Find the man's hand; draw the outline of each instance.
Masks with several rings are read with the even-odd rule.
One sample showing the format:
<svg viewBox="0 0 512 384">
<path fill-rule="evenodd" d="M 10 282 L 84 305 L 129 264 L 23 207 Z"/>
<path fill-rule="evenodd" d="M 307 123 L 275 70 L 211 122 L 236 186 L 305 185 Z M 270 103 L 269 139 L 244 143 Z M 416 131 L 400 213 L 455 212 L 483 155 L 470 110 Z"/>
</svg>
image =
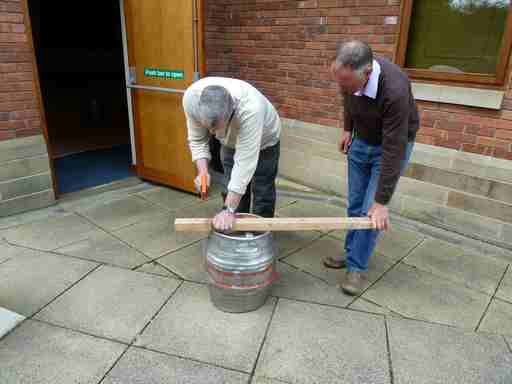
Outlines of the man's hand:
<svg viewBox="0 0 512 384">
<path fill-rule="evenodd" d="M 208 189 L 210 186 L 211 181 L 210 178 L 210 174 L 207 172 L 203 174 L 201 173 L 200 172 L 196 178 L 195 177 L 194 183 L 196 191 L 199 193 L 201 192 L 201 178 L 204 174 L 206 176 L 207 184 Z"/>
<path fill-rule="evenodd" d="M 352 140 L 352 132 L 348 131 L 343 131 L 340 143 L 339 144 L 339 150 L 344 153 L 346 154 L 348 151 L 350 144 L 351 146 Z"/>
<path fill-rule="evenodd" d="M 373 224 L 376 229 L 387 231 L 390 227 L 389 214 L 387 206 L 374 202 L 368 213 L 368 216 L 371 220 Z"/>
<path fill-rule="evenodd" d="M 213 222 L 214 229 L 220 232 L 224 232 L 231 231 L 236 220 L 236 215 L 226 210 L 223 210 L 214 217 Z"/>
</svg>

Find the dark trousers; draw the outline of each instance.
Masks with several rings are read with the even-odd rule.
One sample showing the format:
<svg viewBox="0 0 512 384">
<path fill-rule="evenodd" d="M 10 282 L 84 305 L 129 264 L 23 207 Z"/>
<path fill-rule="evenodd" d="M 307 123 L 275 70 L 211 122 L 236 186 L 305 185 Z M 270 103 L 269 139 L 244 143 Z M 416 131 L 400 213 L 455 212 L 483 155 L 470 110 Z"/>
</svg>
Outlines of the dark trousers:
<svg viewBox="0 0 512 384">
<path fill-rule="evenodd" d="M 276 200 L 276 189 L 275 182 L 278 172 L 278 166 L 280 154 L 280 143 L 260 151 L 256 170 L 250 184 L 247 187 L 246 192 L 242 198 L 238 208 L 236 212 L 243 213 L 252 213 L 264 217 L 270 218 L 274 216 Z M 227 189 L 234 164 L 234 159 L 235 149 L 233 149 L 223 146 L 221 150 L 221 155 L 224 171 L 224 182 L 225 190 L 222 197 L 225 199 L 227 194 Z M 251 200 L 253 205 L 251 210 Z"/>
</svg>

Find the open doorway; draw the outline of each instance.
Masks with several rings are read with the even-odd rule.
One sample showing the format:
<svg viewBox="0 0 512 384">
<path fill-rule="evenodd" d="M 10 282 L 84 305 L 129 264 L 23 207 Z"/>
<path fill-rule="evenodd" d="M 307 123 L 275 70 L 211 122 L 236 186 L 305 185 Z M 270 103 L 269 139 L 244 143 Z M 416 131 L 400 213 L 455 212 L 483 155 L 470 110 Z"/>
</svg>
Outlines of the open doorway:
<svg viewBox="0 0 512 384">
<path fill-rule="evenodd" d="M 28 0 L 41 89 L 46 116 L 50 150 L 57 180 L 58 193 L 65 193 L 108 183 L 132 175 L 130 138 L 123 53 L 122 32 L 118 0 L 91 0 L 84 2 L 71 3 L 37 0 Z"/>
</svg>

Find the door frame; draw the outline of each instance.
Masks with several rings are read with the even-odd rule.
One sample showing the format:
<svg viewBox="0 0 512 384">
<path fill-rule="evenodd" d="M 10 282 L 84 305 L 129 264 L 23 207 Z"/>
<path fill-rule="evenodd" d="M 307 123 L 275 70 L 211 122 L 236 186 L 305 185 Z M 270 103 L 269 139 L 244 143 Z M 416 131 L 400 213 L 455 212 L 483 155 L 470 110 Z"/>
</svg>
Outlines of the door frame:
<svg viewBox="0 0 512 384">
<path fill-rule="evenodd" d="M 137 165 L 137 150 L 135 126 L 135 120 L 133 108 L 133 97 L 131 83 L 131 75 L 129 57 L 128 38 L 126 18 L 125 7 L 125 0 L 119 0 L 121 22 L 124 60 L 127 98 L 132 158 L 132 167 L 136 169 Z M 195 55 L 194 59 L 195 73 L 198 77 L 194 76 L 196 81 L 206 75 L 206 64 L 204 36 L 205 32 L 204 4 L 204 0 L 188 0 L 194 2 L 194 16 L 193 14 L 194 32 L 193 34 Z"/>
<path fill-rule="evenodd" d="M 55 198 L 58 198 L 60 194 L 57 181 L 57 175 L 55 169 L 53 157 L 53 150 L 50 143 L 45 109 L 43 100 L 36 54 L 35 49 L 30 10 L 28 3 L 28 0 L 23 0 L 22 3 L 24 18 L 24 23 L 26 30 L 27 42 L 31 51 L 32 61 L 31 59 L 34 87 L 34 91 L 37 101 L 40 113 L 41 127 L 42 133 L 46 143 L 47 153 L 49 159 L 50 171 Z"/>
</svg>

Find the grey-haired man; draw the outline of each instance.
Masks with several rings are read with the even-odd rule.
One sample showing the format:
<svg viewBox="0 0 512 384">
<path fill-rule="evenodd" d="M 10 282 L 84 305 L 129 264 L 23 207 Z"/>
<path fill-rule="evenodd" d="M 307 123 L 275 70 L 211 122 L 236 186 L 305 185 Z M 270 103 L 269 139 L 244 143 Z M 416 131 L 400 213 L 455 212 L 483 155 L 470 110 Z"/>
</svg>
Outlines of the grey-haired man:
<svg viewBox="0 0 512 384">
<path fill-rule="evenodd" d="M 248 213 L 253 202 L 252 212 L 263 217 L 274 217 L 276 195 L 275 180 L 277 176 L 280 147 L 279 143 L 281 128 L 280 118 L 276 110 L 266 97 L 250 84 L 241 80 L 219 77 L 206 77 L 196 82 L 186 90 L 183 100 L 183 105 L 187 121 L 189 146 L 198 171 L 196 187 L 204 174 L 210 183 L 208 163 L 211 159 L 209 144 L 210 135 L 214 135 L 222 143 L 221 154 L 226 186 L 224 207 L 222 211 L 215 216 L 213 223 L 217 230 L 226 231 L 231 229 L 235 221 L 235 212 Z"/>
<path fill-rule="evenodd" d="M 360 41 L 347 41 L 337 47 L 336 57 L 331 66 L 331 73 L 343 94 L 344 104 L 344 127 L 339 148 L 348 155 L 348 215 L 352 217 L 368 216 L 372 221 L 376 229 L 368 230 L 348 231 L 345 243 L 345 260 L 341 254 L 338 258 L 325 257 L 324 266 L 331 268 L 347 267 L 347 273 L 341 284 L 343 291 L 351 295 L 360 294 L 366 285 L 368 277 L 368 262 L 375 249 L 380 231 L 388 229 L 389 225 L 388 205 L 394 193 L 396 186 L 410 159 L 419 125 L 419 115 L 408 76 L 398 66 L 382 57 L 375 57 L 369 45 Z"/>
</svg>

